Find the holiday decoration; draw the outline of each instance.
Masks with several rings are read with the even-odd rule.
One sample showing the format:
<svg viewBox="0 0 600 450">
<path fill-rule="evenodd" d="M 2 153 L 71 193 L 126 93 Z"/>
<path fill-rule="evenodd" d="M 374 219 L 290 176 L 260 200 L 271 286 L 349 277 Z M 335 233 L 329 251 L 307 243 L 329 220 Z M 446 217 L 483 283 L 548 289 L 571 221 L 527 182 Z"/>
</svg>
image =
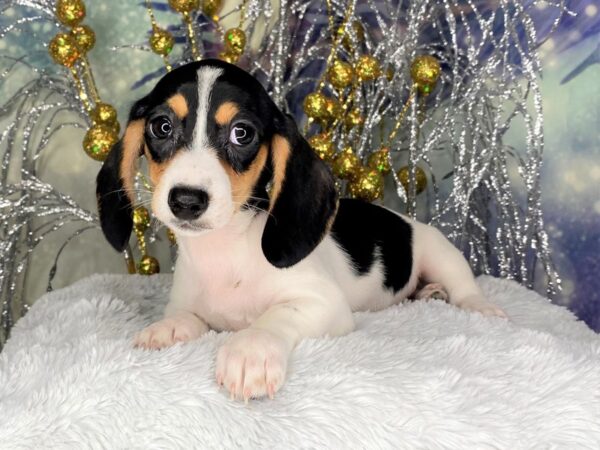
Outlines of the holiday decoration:
<svg viewBox="0 0 600 450">
<path fill-rule="evenodd" d="M 85 5 L 82 0 L 58 0 L 56 3 L 56 18 L 64 25 L 71 27 L 75 27 L 85 18 L 86 12 Z"/>
<path fill-rule="evenodd" d="M 358 60 L 355 67 L 357 77 L 362 81 L 365 82 L 373 80 L 380 76 L 381 72 L 381 67 L 379 61 L 374 57 L 370 55 L 362 55 Z"/>
<path fill-rule="evenodd" d="M 150 17 L 146 32 L 129 44 L 116 28 L 112 43 L 117 51 L 150 50 L 158 55 L 155 69 L 131 82 L 147 91 L 164 72 L 200 58 L 218 58 L 239 65 L 256 76 L 283 112 L 291 114 L 316 154 L 332 168 L 340 194 L 372 201 L 395 200 L 404 213 L 435 225 L 467 255 L 475 272 L 497 274 L 532 286 L 541 272 L 551 293 L 561 284 L 551 261 L 540 203 L 540 170 L 543 148 L 543 126 L 536 50 L 539 40 L 529 14 L 533 4 L 508 0 L 487 3 L 484 11 L 477 2 L 461 5 L 436 0 L 402 1 L 392 8 L 384 2 L 281 0 L 275 9 L 269 1 L 249 0 L 229 4 L 220 0 L 173 0 L 163 3 L 147 1 L 143 5 Z M 76 235 L 98 226 L 96 214 L 81 208 L 71 199 L 40 179 L 38 157 L 61 127 L 83 128 L 83 150 L 95 160 L 102 161 L 118 138 L 119 126 L 114 106 L 121 107 L 122 98 L 111 92 L 98 93 L 88 55 L 103 42 L 86 21 L 86 5 L 80 0 L 6 0 L 0 10 L 14 10 L 0 36 L 9 36 L 17 29 L 26 29 L 33 22 L 47 23 L 49 30 L 36 33 L 38 55 L 46 51 L 56 64 L 40 69 L 34 60 L 2 59 L 1 79 L 12 79 L 0 111 L 0 147 L 5 159 L 0 171 L 0 233 L 0 294 L 2 301 L 1 327 L 5 336 L 31 300 L 22 296 L 30 260 L 40 242 L 56 238 L 58 256 Z M 147 204 L 153 186 L 147 180 L 142 159 L 134 188 L 134 244 L 124 254 L 127 270 L 150 275 L 159 271 L 158 259 L 148 254 L 151 245 L 175 245 L 175 239 L 171 231 L 155 229 Z M 521 148 L 506 145 L 502 139 L 516 119 L 525 124 L 525 132 L 516 129 L 512 140 L 521 138 Z M 60 269 L 59 256 L 49 275 L 49 288 Z M 90 183 L 96 172 L 83 176 L 81 183 L 93 195 Z M 19 81 L 23 66 L 32 71 L 27 81 Z M 78 119 L 66 121 L 58 111 L 70 111 Z M 164 12 L 158 25 L 154 9 Z M 94 65 L 112 63 L 93 57 Z M 33 223 L 44 219 L 42 229 Z M 383 185 L 393 187 L 384 194 Z M 87 2 L 88 10 L 98 6 Z M 563 11 L 549 4 L 548 9 Z"/>
<path fill-rule="evenodd" d="M 118 140 L 118 135 L 116 131 L 113 127 L 100 123 L 92 126 L 85 135 L 83 145 L 85 152 L 92 158 L 98 161 L 104 161 L 106 158 L 112 147 Z"/>
<path fill-rule="evenodd" d="M 354 179 L 350 180 L 348 189 L 351 197 L 358 198 L 366 201 L 371 202 L 377 199 L 382 199 L 383 197 L 384 181 L 381 172 L 375 169 L 361 168 L 358 172 Z"/>
<path fill-rule="evenodd" d="M 65 33 L 58 33 L 50 42 L 48 47 L 50 55 L 55 62 L 71 69 L 81 55 L 81 51 L 76 39 L 73 35 Z"/>
</svg>

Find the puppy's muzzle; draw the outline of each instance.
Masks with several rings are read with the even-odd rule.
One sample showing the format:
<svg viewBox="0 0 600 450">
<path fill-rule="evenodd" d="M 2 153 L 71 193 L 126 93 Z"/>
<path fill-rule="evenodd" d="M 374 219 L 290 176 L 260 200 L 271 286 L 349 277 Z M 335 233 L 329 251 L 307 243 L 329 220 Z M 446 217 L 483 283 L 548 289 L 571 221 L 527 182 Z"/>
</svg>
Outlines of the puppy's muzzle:
<svg viewBox="0 0 600 450">
<path fill-rule="evenodd" d="M 168 198 L 168 205 L 174 216 L 179 219 L 189 221 L 197 219 L 205 212 L 208 207 L 209 201 L 209 196 L 204 190 L 192 188 L 187 186 L 176 186 L 170 190 Z"/>
</svg>

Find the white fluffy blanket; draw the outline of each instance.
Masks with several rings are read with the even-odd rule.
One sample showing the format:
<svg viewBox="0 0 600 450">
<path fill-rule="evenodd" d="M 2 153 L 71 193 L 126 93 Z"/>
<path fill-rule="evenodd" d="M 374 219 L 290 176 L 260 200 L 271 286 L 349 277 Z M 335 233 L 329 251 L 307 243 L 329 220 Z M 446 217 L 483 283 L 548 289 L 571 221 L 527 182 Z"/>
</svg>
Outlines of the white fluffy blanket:
<svg viewBox="0 0 600 450">
<path fill-rule="evenodd" d="M 218 392 L 213 374 L 216 349 L 226 336 L 212 333 L 197 341 L 162 351 L 144 351 L 131 348 L 131 338 L 136 331 L 159 316 L 167 295 L 170 277 L 95 276 L 41 298 L 15 328 L 0 358 L 0 448 L 92 447 L 97 448 L 422 448 L 600 448 L 600 338 L 570 313 L 512 282 L 485 277 L 478 279 L 489 298 L 505 309 L 512 321 L 471 314 L 437 301 L 407 303 L 381 312 L 356 314 L 357 330 L 346 337 L 305 341 L 294 352 L 289 379 L 274 400 L 251 401 L 249 405 L 230 401 L 224 392 Z"/>
</svg>

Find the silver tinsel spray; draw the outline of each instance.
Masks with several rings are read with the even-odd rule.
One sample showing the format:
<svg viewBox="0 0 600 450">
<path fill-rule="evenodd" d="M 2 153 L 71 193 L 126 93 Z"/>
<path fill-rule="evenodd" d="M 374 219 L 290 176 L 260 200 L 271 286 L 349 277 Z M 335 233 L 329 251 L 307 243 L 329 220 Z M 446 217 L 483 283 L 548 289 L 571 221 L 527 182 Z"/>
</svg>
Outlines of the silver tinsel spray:
<svg viewBox="0 0 600 450">
<path fill-rule="evenodd" d="M 264 85 L 279 106 L 305 124 L 308 137 L 318 131 L 316 124 L 307 124 L 301 105 L 306 95 L 320 89 L 343 104 L 343 94 L 322 81 L 332 56 L 351 62 L 366 54 L 376 58 L 385 74 L 356 88 L 353 103 L 363 120 L 362 127 L 346 128 L 341 120 L 329 131 L 337 152 L 349 145 L 364 165 L 371 153 L 381 148 L 392 129 L 398 128 L 390 145 L 391 174 L 386 177 L 386 204 L 439 227 L 467 256 L 475 272 L 512 278 L 532 287 L 541 266 L 549 294 L 561 287 L 550 256 L 540 203 L 540 172 L 543 148 L 543 118 L 538 80 L 540 68 L 536 50 L 545 36 L 537 36 L 530 13 L 539 1 L 433 0 L 339 0 L 317 1 L 295 0 L 247 0 L 244 29 L 251 45 L 237 63 L 254 74 Z M 36 76 L 7 98 L 0 109 L 0 146 L 3 157 L 0 181 L 0 217 L 2 221 L 0 252 L 0 278 L 2 310 L 1 332 L 6 336 L 15 320 L 27 310 L 27 299 L 21 298 L 29 260 L 40 241 L 67 224 L 78 224 L 67 237 L 62 233 L 58 256 L 73 237 L 98 224 L 96 216 L 39 179 L 35 161 L 55 132 L 63 126 L 82 126 L 87 121 L 76 87 L 58 67 L 52 74 L 31 68 Z M 0 12 L 12 8 L 19 13 L 0 33 L 0 38 L 37 20 L 57 24 L 53 14 L 54 2 L 43 0 L 2 0 Z M 432 94 L 412 100 L 411 64 L 419 54 L 433 56 L 441 63 L 441 76 Z M 196 32 L 198 51 L 205 57 L 217 57 L 221 49 L 213 37 L 223 29 L 199 11 L 193 13 L 192 26 Z M 78 123 L 59 123 L 56 111 L 68 109 L 82 117 Z M 554 14 L 557 24 L 565 10 L 563 2 L 545 2 L 547 14 Z M 518 143 L 509 146 L 506 135 L 516 121 L 523 130 Z M 427 190 L 419 195 L 416 184 L 417 169 L 427 173 Z M 19 61 L 4 59 L 2 78 L 10 77 Z M 119 46 L 116 51 L 148 50 L 147 44 L 132 43 Z M 187 39 L 180 60 L 170 62 L 175 67 L 192 59 Z M 408 185 L 402 183 L 396 171 L 405 166 L 410 174 Z M 164 67 L 138 81 L 139 86 L 164 73 Z M 174 25 L 173 36 L 186 37 L 184 25 Z M 222 20 L 239 12 L 239 7 L 221 13 Z M 341 31 L 346 41 L 332 50 Z M 404 123 L 396 128 L 398 118 L 405 113 Z"/>
</svg>

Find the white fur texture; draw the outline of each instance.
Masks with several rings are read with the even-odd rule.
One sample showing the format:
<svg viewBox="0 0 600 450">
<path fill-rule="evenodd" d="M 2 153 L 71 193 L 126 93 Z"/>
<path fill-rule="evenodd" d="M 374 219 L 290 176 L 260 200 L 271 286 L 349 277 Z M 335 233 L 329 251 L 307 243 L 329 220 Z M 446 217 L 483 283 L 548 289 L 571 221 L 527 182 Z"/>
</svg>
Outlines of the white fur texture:
<svg viewBox="0 0 600 450">
<path fill-rule="evenodd" d="M 436 301 L 407 303 L 375 313 L 355 313 L 356 331 L 344 337 L 303 340 L 296 348 L 290 361 L 287 381 L 273 400 L 263 399 L 247 404 L 229 401 L 225 391 L 218 392 L 214 377 L 216 352 L 229 333 L 210 332 L 199 340 L 160 351 L 135 350 L 131 344 L 134 333 L 161 316 L 171 283 L 170 276 L 95 276 L 41 298 L 14 328 L 13 334 L 0 357 L 0 448 L 367 448 L 600 448 L 600 338 L 566 310 L 511 282 L 482 276 L 478 281 L 489 299 L 504 309 L 512 321 L 486 317 Z"/>
</svg>

